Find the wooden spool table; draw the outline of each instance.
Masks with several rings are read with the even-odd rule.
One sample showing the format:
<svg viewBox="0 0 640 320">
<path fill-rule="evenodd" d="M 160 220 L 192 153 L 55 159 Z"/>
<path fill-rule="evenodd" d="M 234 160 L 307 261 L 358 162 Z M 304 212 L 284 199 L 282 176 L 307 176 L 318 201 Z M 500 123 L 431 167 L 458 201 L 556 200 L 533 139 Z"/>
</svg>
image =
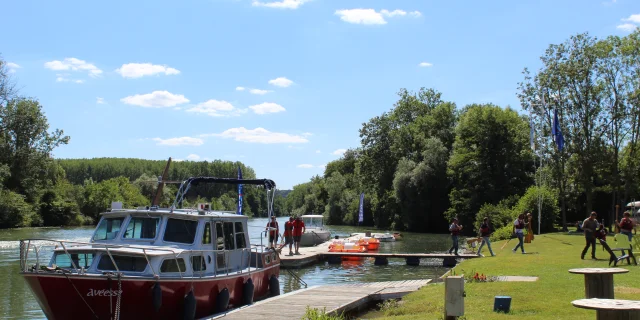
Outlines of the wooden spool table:
<svg viewBox="0 0 640 320">
<path fill-rule="evenodd" d="M 581 299 L 572 301 L 572 305 L 579 308 L 596 310 L 596 320 L 640 320 L 640 301 L 609 299 Z"/>
<path fill-rule="evenodd" d="M 614 299 L 614 288 L 613 275 L 620 273 L 628 273 L 628 269 L 618 268 L 579 268 L 577 269 L 570 269 L 569 272 L 576 274 L 584 274 L 585 280 L 585 298 Z"/>
</svg>

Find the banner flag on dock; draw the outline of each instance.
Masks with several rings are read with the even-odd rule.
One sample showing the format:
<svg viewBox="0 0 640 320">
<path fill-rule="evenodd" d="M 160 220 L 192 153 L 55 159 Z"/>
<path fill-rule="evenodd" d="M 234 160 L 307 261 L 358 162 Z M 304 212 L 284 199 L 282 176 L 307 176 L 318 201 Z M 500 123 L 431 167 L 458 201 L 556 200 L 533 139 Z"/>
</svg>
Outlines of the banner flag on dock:
<svg viewBox="0 0 640 320">
<path fill-rule="evenodd" d="M 243 186 L 242 184 L 238 184 L 238 198 L 237 213 L 238 215 L 242 215 L 243 196 L 242 189 L 243 191 Z M 238 178 L 239 180 L 242 179 L 242 172 L 240 166 L 238 166 Z"/>
<path fill-rule="evenodd" d="M 564 144 L 564 139 L 561 130 L 560 124 L 558 120 L 558 118 L 557 109 L 554 109 L 554 116 L 552 128 L 552 135 L 554 136 L 554 140 L 557 145 L 558 149 L 558 150 L 562 151 Z"/>
<path fill-rule="evenodd" d="M 359 210 L 359 214 L 358 223 L 362 223 L 363 221 L 363 211 L 364 197 L 364 193 L 361 193 L 360 197 Z"/>
</svg>

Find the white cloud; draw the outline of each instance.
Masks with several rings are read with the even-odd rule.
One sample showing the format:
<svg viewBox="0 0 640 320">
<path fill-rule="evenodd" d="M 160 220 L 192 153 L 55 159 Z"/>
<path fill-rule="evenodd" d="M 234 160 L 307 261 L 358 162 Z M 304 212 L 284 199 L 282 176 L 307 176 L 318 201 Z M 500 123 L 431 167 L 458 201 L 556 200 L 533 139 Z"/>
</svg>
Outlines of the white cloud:
<svg viewBox="0 0 640 320">
<path fill-rule="evenodd" d="M 105 103 L 104 98 L 100 97 L 97 97 L 96 102 L 96 104 L 106 104 L 106 101 Z"/>
<path fill-rule="evenodd" d="M 187 137 L 179 137 L 177 138 L 162 139 L 160 138 L 154 138 L 151 140 L 158 142 L 157 145 L 172 146 L 180 146 L 184 145 L 195 146 L 199 146 L 203 144 L 204 142 L 205 141 L 199 138 Z"/>
<path fill-rule="evenodd" d="M 267 93 L 272 92 L 271 90 L 254 89 L 250 89 L 249 93 L 250 92 L 252 94 L 259 95 L 263 95 Z"/>
<path fill-rule="evenodd" d="M 58 74 L 56 80 L 56 82 L 71 82 L 75 83 L 80 84 L 84 83 L 84 80 L 78 79 L 73 79 L 67 78 L 68 74 Z"/>
<path fill-rule="evenodd" d="M 624 23 L 626 24 L 621 24 L 616 27 L 618 29 L 627 32 L 633 32 L 637 27 L 636 25 L 629 23 Z"/>
<path fill-rule="evenodd" d="M 340 156 L 344 154 L 347 150 L 345 149 L 338 149 L 333 152 L 331 153 L 334 155 L 340 155 Z"/>
<path fill-rule="evenodd" d="M 422 62 L 418 65 L 421 67 L 430 67 L 434 64 L 427 62 Z"/>
<path fill-rule="evenodd" d="M 307 164 L 301 164 L 296 166 L 298 167 L 296 168 L 304 168 L 306 169 L 315 167 L 313 166 L 315 165 Z"/>
<path fill-rule="evenodd" d="M 127 63 L 129 64 L 124 64 L 119 68 L 114 71 L 119 74 L 124 78 L 139 78 L 144 76 L 148 76 L 155 75 L 163 73 L 166 75 L 176 75 L 180 73 L 180 71 L 174 68 L 169 67 L 165 65 L 156 65 L 149 63 Z"/>
<path fill-rule="evenodd" d="M 187 160 L 196 161 L 200 159 L 200 156 L 196 154 L 189 154 L 186 158 Z"/>
<path fill-rule="evenodd" d="M 421 15 L 420 11 L 415 11 L 407 13 L 406 11 L 398 9 L 391 11 L 384 9 L 380 10 L 379 12 L 373 9 L 366 9 L 359 8 L 355 9 L 348 9 L 336 10 L 334 14 L 339 16 L 341 20 L 353 24 L 376 25 L 382 25 L 387 24 L 385 17 L 393 18 L 405 16 L 420 17 Z"/>
<path fill-rule="evenodd" d="M 223 100 L 219 100 L 211 99 L 209 100 L 198 104 L 194 107 L 187 109 L 187 112 L 203 113 L 210 116 L 217 117 L 230 116 L 234 116 L 248 112 L 246 109 L 239 109 L 235 108 L 232 104 Z"/>
<path fill-rule="evenodd" d="M 269 84 L 280 87 L 288 87 L 292 85 L 293 83 L 294 82 L 290 80 L 285 77 L 279 77 L 275 79 L 273 79 L 268 81 Z"/>
<path fill-rule="evenodd" d="M 254 111 L 254 113 L 259 114 L 276 113 L 285 111 L 286 109 L 280 105 L 275 103 L 274 103 L 267 102 L 256 105 L 249 106 L 250 109 Z"/>
<path fill-rule="evenodd" d="M 320 165 L 317 167 L 324 169 L 326 168 L 326 164 L 322 164 L 324 165 Z"/>
<path fill-rule="evenodd" d="M 90 76 L 95 77 L 100 75 L 104 72 L 98 68 L 94 65 L 83 60 L 78 59 L 73 57 L 71 58 L 66 58 L 62 61 L 56 60 L 44 63 L 44 67 L 48 69 L 60 71 L 61 70 L 84 71 L 88 72 Z"/>
<path fill-rule="evenodd" d="M 126 104 L 139 106 L 144 107 L 155 107 L 159 108 L 168 107 L 172 107 L 189 102 L 189 100 L 182 95 L 178 94 L 173 94 L 167 91 L 156 91 L 146 94 L 137 94 L 132 96 L 128 96 L 119 100 Z"/>
<path fill-rule="evenodd" d="M 630 15 L 629 18 L 625 18 L 621 20 L 623 21 L 631 22 L 633 23 L 640 24 L 640 14 L 632 14 L 634 15 Z"/>
<path fill-rule="evenodd" d="M 314 135 L 310 132 L 306 132 L 302 133 L 303 136 L 308 137 Z"/>
<path fill-rule="evenodd" d="M 202 135 L 205 136 L 213 136 L 225 138 L 230 138 L 240 142 L 269 144 L 282 143 L 306 143 L 309 141 L 302 136 L 292 135 L 285 133 L 271 132 L 261 127 L 254 129 L 247 129 L 243 127 L 231 128 L 219 134 L 214 134 Z"/>
<path fill-rule="evenodd" d="M 8 62 L 5 64 L 7 68 L 9 73 L 14 73 L 18 70 L 17 69 L 21 68 L 21 66 L 15 63 L 9 62 Z"/>
<path fill-rule="evenodd" d="M 319 154 L 322 152 L 320 150 L 316 150 L 315 153 Z"/>
<path fill-rule="evenodd" d="M 310 0 L 286 0 L 267 2 L 262 2 L 257 0 L 253 0 L 252 2 L 252 6 L 263 7 L 275 8 L 282 9 L 297 9 L 303 4 L 309 1 Z"/>
<path fill-rule="evenodd" d="M 235 90 L 238 91 L 244 91 L 245 89 L 245 87 L 237 86 Z"/>
</svg>

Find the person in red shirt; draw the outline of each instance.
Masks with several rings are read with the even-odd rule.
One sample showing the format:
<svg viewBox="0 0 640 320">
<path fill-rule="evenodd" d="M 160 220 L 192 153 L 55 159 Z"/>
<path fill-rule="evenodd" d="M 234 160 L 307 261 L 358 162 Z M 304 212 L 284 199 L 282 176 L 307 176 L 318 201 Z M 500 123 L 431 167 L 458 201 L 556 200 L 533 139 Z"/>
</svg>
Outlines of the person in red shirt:
<svg viewBox="0 0 640 320">
<path fill-rule="evenodd" d="M 285 229 L 283 235 L 285 242 L 282 246 L 281 248 L 287 245 L 289 245 L 289 255 L 293 255 L 292 248 L 293 242 L 293 224 L 294 220 L 293 216 L 290 216 L 289 220 L 285 224 Z"/>
<path fill-rule="evenodd" d="M 293 222 L 293 238 L 295 249 L 295 254 L 299 256 L 299 248 L 302 234 L 303 234 L 305 230 L 305 226 L 303 221 L 302 221 L 300 217 L 296 217 L 294 221 Z"/>
<path fill-rule="evenodd" d="M 275 216 L 271 216 L 271 221 L 267 223 L 266 229 L 269 230 L 268 234 L 268 238 L 269 242 L 268 246 L 275 249 L 277 243 L 279 232 L 279 227 Z"/>
</svg>

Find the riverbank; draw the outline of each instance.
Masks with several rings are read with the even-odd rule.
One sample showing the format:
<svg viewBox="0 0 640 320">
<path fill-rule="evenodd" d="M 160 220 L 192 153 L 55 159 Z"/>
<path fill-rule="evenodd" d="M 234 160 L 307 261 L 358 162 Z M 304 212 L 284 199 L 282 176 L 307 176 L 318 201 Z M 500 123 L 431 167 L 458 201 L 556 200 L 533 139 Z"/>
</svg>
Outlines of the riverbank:
<svg viewBox="0 0 640 320">
<path fill-rule="evenodd" d="M 525 244 L 525 254 L 510 252 L 517 242 L 513 240 L 501 250 L 505 241 L 500 241 L 492 245 L 497 257 L 490 257 L 486 248 L 483 250 L 487 258 L 466 260 L 454 268 L 457 275 L 472 275 L 477 272 L 489 276 L 532 276 L 539 277 L 537 282 L 465 282 L 465 318 L 470 319 L 511 319 L 515 317 L 522 319 L 594 319 L 596 312 L 572 307 L 571 301 L 584 298 L 584 276 L 568 273 L 569 269 L 587 267 L 607 267 L 609 255 L 598 245 L 596 249 L 596 255 L 599 260 L 580 260 L 580 254 L 584 246 L 584 237 L 577 235 L 555 234 L 537 236 L 532 244 Z M 391 319 L 395 320 L 414 319 L 438 319 L 442 317 L 444 305 L 444 283 L 437 283 L 425 287 L 404 297 L 400 304 L 387 306 L 384 311 L 373 311 L 361 316 L 362 319 Z M 617 266 L 630 270 L 629 273 L 614 276 L 615 295 L 617 299 L 637 300 L 640 295 L 640 267 L 620 262 Z M 511 313 L 507 315 L 493 312 L 494 295 L 512 296 Z"/>
</svg>

